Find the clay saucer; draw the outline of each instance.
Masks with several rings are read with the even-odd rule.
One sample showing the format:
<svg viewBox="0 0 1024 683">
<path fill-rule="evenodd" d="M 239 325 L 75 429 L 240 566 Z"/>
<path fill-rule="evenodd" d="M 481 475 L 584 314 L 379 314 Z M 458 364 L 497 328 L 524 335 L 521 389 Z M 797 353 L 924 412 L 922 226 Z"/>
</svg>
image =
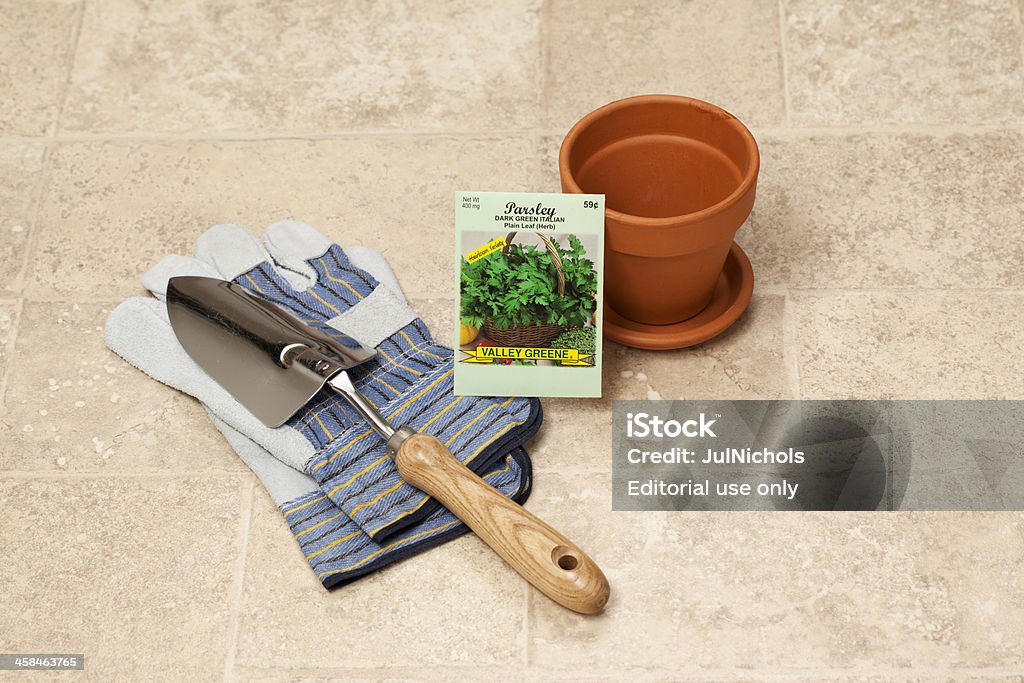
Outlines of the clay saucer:
<svg viewBox="0 0 1024 683">
<path fill-rule="evenodd" d="M 750 261 L 739 245 L 733 242 L 709 304 L 697 315 L 681 322 L 663 325 L 644 324 L 628 320 L 606 305 L 604 311 L 604 333 L 607 338 L 627 346 L 651 350 L 666 350 L 690 347 L 713 338 L 720 334 L 733 324 L 747 308 L 752 296 L 754 277 Z"/>
</svg>

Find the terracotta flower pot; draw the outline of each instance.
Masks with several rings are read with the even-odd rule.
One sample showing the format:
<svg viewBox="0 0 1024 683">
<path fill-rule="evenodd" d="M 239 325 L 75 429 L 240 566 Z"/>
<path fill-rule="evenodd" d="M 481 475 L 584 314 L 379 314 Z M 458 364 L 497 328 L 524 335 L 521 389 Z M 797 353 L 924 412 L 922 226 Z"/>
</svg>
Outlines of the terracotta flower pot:
<svg viewBox="0 0 1024 683">
<path fill-rule="evenodd" d="M 606 194 L 605 289 L 607 303 L 619 314 L 640 324 L 674 324 L 696 315 L 709 303 L 735 234 L 752 210 L 759 164 L 758 147 L 748 128 L 726 111 L 704 101 L 674 95 L 644 95 L 612 102 L 586 115 L 568 132 L 560 148 L 559 165 L 563 192 Z"/>
</svg>

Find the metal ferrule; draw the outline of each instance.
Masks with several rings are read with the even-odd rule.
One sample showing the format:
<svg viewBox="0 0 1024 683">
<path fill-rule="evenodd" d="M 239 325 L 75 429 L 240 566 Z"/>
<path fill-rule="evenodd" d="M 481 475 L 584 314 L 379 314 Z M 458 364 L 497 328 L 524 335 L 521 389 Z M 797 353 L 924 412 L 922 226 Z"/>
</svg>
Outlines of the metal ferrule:
<svg viewBox="0 0 1024 683">
<path fill-rule="evenodd" d="M 396 453 L 407 439 L 417 433 L 416 431 L 408 427 L 401 427 L 388 439 L 387 444 L 388 449 L 392 454 Z"/>
</svg>

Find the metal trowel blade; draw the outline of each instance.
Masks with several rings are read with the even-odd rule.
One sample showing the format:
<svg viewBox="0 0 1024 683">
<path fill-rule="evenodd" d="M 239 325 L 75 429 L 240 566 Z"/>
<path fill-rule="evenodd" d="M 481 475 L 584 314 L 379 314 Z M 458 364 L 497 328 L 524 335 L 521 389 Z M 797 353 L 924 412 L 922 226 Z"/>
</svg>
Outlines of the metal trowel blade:
<svg viewBox="0 0 1024 683">
<path fill-rule="evenodd" d="M 377 352 L 340 333 L 328 333 L 297 318 L 283 308 L 259 297 L 238 284 L 213 278 L 185 276 L 171 278 L 168 284 L 166 303 L 170 323 L 181 345 L 196 364 L 268 427 L 279 427 L 298 411 L 335 375 L 373 358 Z"/>
</svg>

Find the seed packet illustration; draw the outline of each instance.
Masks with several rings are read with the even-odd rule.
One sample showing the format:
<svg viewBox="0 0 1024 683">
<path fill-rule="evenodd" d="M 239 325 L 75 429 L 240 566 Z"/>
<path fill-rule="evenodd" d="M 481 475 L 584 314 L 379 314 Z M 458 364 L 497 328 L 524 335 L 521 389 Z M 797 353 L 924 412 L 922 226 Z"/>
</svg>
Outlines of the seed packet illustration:
<svg viewBox="0 0 1024 683">
<path fill-rule="evenodd" d="M 456 192 L 455 226 L 456 332 L 455 394 L 460 395 L 504 396 L 597 397 L 601 395 L 601 346 L 602 342 L 604 195 L 483 192 Z"/>
</svg>

